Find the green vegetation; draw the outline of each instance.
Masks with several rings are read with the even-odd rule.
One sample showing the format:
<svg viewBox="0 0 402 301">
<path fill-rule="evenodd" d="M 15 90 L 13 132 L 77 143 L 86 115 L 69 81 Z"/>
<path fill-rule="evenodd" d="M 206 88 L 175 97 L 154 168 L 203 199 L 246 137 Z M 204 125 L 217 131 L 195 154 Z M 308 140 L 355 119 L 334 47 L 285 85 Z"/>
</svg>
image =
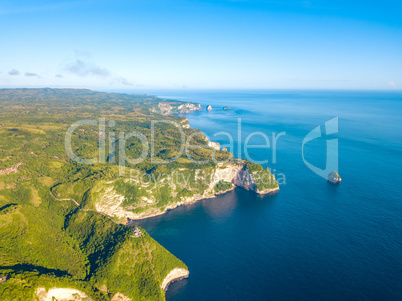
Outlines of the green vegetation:
<svg viewBox="0 0 402 301">
<path fill-rule="evenodd" d="M 60 89 L 0 89 L 0 171 L 22 162 L 17 172 L 0 174 L 0 275 L 8 275 L 7 281 L 0 284 L 0 300 L 33 300 L 38 287 L 67 287 L 80 289 L 95 300 L 109 300 L 117 291 L 136 300 L 164 300 L 164 294 L 160 286 L 169 271 L 176 267 L 186 268 L 184 264 L 156 242 L 143 229 L 144 235 L 139 238 L 131 238 L 131 228 L 117 223 L 125 220 L 121 217 L 98 212 L 97 206 L 107 199 L 117 199 L 125 210 L 134 213 L 163 210 L 168 206 L 184 197 L 202 195 L 209 187 L 209 176 L 219 167 L 209 159 L 213 157 L 222 162 L 233 161 L 232 154 L 208 148 L 204 135 L 198 130 L 182 127 L 186 142 L 194 146 L 179 156 L 181 150 L 182 132 L 170 122 L 180 125 L 186 119 L 173 116 L 162 116 L 165 121 L 154 125 L 154 149 L 149 148 L 145 160 L 137 164 L 125 162 L 126 177 L 120 177 L 118 164 L 123 158 L 118 148 L 119 144 L 128 157 L 134 159 L 139 157 L 143 151 L 143 143 L 135 135 L 125 140 L 121 136 L 131 132 L 141 133 L 151 146 L 152 121 L 162 119 L 160 114 L 180 112 L 182 103 L 146 95 L 132 95 L 95 92 L 88 90 Z M 70 158 L 65 149 L 65 139 L 68 128 L 78 120 L 96 120 L 97 125 L 80 125 L 71 134 L 71 147 L 74 154 L 82 159 L 99 158 L 99 146 L 105 143 L 105 160 L 99 163 L 83 164 Z M 249 163 L 248 167 L 254 176 L 271 174 L 259 166 Z M 220 182 L 213 188 L 217 191 L 226 190 L 232 183 Z M 208 163 L 194 163 L 189 157 Z M 164 164 L 155 163 L 155 160 L 164 160 Z M 98 127 L 105 120 L 104 128 Z M 195 108 L 192 103 L 186 108 Z"/>
<path fill-rule="evenodd" d="M 114 253 L 96 274 L 95 278 L 98 284 L 107 286 L 111 290 L 122 292 L 125 296 L 139 296 L 134 300 L 164 300 L 164 292 L 159 288 L 163 280 L 170 271 L 176 267 L 188 269 L 187 267 L 154 240 L 146 233 L 142 237 L 126 239 L 117 252 Z"/>
<path fill-rule="evenodd" d="M 216 192 L 225 191 L 230 189 L 234 186 L 233 185 L 232 183 L 221 180 L 222 181 L 220 181 L 215 185 L 214 189 Z"/>
<path fill-rule="evenodd" d="M 158 300 L 165 299 L 160 284 L 170 268 L 186 266 L 146 234 L 137 241 L 129 236 L 131 228 L 116 224 L 108 218 L 98 213 L 90 211 L 93 205 L 92 189 L 104 181 L 115 180 L 118 176 L 119 153 L 109 153 L 105 164 L 84 165 L 70 160 L 64 148 L 64 137 L 69 126 L 79 120 L 105 118 L 116 122 L 115 127 L 106 129 L 119 136 L 119 132 L 127 133 L 136 130 L 150 138 L 150 121 L 158 116 L 158 104 L 165 101 L 151 96 L 100 93 L 87 90 L 19 89 L 15 90 L 0 90 L 0 169 L 6 169 L 22 161 L 17 173 L 0 174 L 0 275 L 8 275 L 7 281 L 0 284 L 0 300 L 35 300 L 35 290 L 39 287 L 68 287 L 80 289 L 95 300 L 109 300 L 114 293 L 121 292 L 134 299 Z M 72 136 L 72 148 L 75 154 L 83 158 L 98 157 L 99 133 L 98 126 L 85 125 L 75 130 Z M 172 125 L 162 124 L 155 129 L 159 142 L 155 144 L 156 157 L 167 159 L 176 153 L 163 151 L 168 148 L 174 150 L 176 142 L 180 137 Z M 127 156 L 134 157 L 140 153 L 141 146 L 135 138 L 130 138 L 125 145 Z M 117 269 L 113 260 L 124 252 L 131 259 Z M 137 197 L 134 185 L 131 190 L 123 191 L 127 196 L 127 205 L 134 203 Z M 142 171 L 152 170 L 158 165 L 151 165 L 149 160 L 135 166 Z M 100 291 L 100 281 L 110 284 L 108 294 Z M 163 119 L 181 122 L 181 118 L 167 116 Z M 203 143 L 201 137 L 195 137 L 193 144 Z M 164 201 L 166 193 L 162 188 L 159 195 Z M 80 207 L 68 199 L 73 199 L 81 205 Z M 126 275 L 135 268 L 136 274 Z M 126 278 L 119 280 L 119 273 Z"/>
<path fill-rule="evenodd" d="M 94 300 L 98 300 L 105 301 L 110 299 L 108 295 L 96 290 L 87 282 L 74 279 L 69 276 L 57 276 L 53 273 L 49 273 L 45 270 L 37 271 L 38 270 L 29 271 L 29 267 L 24 266 L 19 271 L 15 268 L 11 269 L 0 269 L 0 278 L 3 274 L 8 276 L 7 281 L 0 284 L 0 295 L 2 301 L 29 300 L 38 300 L 36 296 L 35 292 L 38 287 L 43 287 L 48 290 L 53 287 L 66 288 L 74 288 L 84 292 L 91 298 Z"/>
<path fill-rule="evenodd" d="M 279 186 L 274 176 L 270 173 L 268 169 L 264 169 L 261 165 L 254 163 L 250 162 L 248 162 L 243 166 L 244 170 L 248 170 L 249 172 L 253 177 L 255 181 L 256 186 L 259 191 L 262 191 L 268 189 L 274 189 L 279 187 Z"/>
<path fill-rule="evenodd" d="M 140 201 L 140 197 L 145 196 L 147 195 L 145 191 L 141 189 L 136 185 L 133 185 L 125 183 L 123 179 L 121 179 L 114 182 L 114 190 L 119 194 L 123 195 L 125 198 L 123 204 L 122 204 L 124 207 L 136 205 Z"/>
</svg>

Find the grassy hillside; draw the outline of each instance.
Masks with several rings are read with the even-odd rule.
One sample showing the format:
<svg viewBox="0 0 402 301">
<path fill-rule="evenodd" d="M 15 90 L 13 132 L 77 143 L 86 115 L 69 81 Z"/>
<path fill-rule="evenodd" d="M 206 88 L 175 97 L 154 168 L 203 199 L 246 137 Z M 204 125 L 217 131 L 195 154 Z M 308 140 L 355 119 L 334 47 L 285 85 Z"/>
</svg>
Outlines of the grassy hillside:
<svg viewBox="0 0 402 301">
<path fill-rule="evenodd" d="M 131 228 L 116 224 L 109 219 L 95 212 L 83 212 L 74 202 L 66 199 L 72 198 L 84 206 L 88 202 L 91 189 L 98 181 L 117 178 L 117 163 L 85 165 L 74 162 L 68 157 L 64 148 L 64 139 L 67 128 L 76 120 L 103 117 L 116 121 L 115 132 L 139 130 L 149 135 L 149 123 L 153 115 L 158 113 L 158 104 L 165 101 L 149 96 L 134 96 L 93 92 L 86 90 L 19 89 L 15 90 L 0 90 L 0 169 L 5 171 L 0 176 L 0 276 L 8 275 L 7 281 L 0 284 L 0 300 L 35 300 L 35 289 L 40 286 L 48 288 L 55 286 L 81 289 L 96 300 L 108 300 L 117 292 L 122 292 L 134 299 L 160 300 L 164 298 L 160 285 L 169 268 L 186 266 L 146 234 L 137 241 L 130 237 Z M 99 135 L 97 127 L 84 126 L 82 131 L 75 131 L 72 141 L 75 153 L 83 157 L 91 157 L 98 152 Z M 127 148 L 127 153 L 131 155 L 136 153 L 135 140 Z M 130 260 L 121 263 L 115 259 L 127 255 Z M 20 162 L 20 166 L 11 172 L 6 172 Z M 126 280 L 114 283 L 115 279 L 121 276 Z M 108 284 L 108 292 L 98 290 Z M 141 168 L 147 169 L 150 163 L 144 162 Z M 165 117 L 169 120 L 176 119 L 180 122 L 181 118 Z M 126 274 L 134 269 L 136 274 Z M 162 145 L 158 144 L 158 149 L 163 149 Z M 170 146 L 176 142 L 167 142 Z M 169 101 L 170 106 L 175 104 Z"/>
<path fill-rule="evenodd" d="M 212 161 L 213 156 L 218 162 L 233 161 L 231 153 L 210 149 L 202 132 L 188 127 L 188 122 L 185 118 L 160 115 L 167 112 L 175 113 L 190 109 L 198 109 L 196 105 L 161 99 L 152 96 L 94 92 L 89 90 L 59 89 L 0 89 L 0 275 L 8 275 L 7 281 L 0 284 L 0 300 L 34 300 L 35 288 L 56 286 L 78 288 L 96 300 L 109 300 L 117 291 L 136 300 L 164 300 L 164 293 L 160 287 L 163 280 L 172 268 L 186 266 L 156 242 L 146 232 L 141 238 L 133 238 L 131 228 L 119 224 L 121 218 L 96 212 L 97 203 L 107 189 L 123 196 L 124 207 L 134 213 L 145 209 L 160 210 L 186 196 L 202 195 L 208 185 L 208 181 L 195 181 L 194 177 L 187 178 L 201 169 L 206 173 L 217 169 L 217 163 Z M 104 128 L 94 125 L 82 125 L 75 129 L 71 136 L 71 146 L 73 153 L 83 159 L 99 158 L 99 146 L 105 141 L 105 162 L 86 164 L 70 159 L 65 148 L 66 131 L 74 122 L 91 119 L 100 122 L 105 119 Z M 143 150 L 143 145 L 137 136 L 125 140 L 121 135 L 134 131 L 141 133 L 154 148 L 148 148 L 146 159 L 139 163 L 125 163 L 125 168 L 119 169 L 119 163 L 122 158 L 117 146 L 122 145 L 122 149 L 129 158 L 138 158 Z M 169 174 L 180 174 L 190 185 L 171 185 L 169 181 L 160 181 L 160 176 Z M 150 179 L 146 185 L 132 180 L 129 174 L 134 171 Z M 173 161 L 181 149 L 182 132 L 186 141 L 194 146 Z M 167 122 L 155 124 L 152 140 L 152 121 L 162 119 Z M 164 160 L 165 164 L 157 164 L 150 159 L 153 153 L 155 160 Z M 225 190 L 229 185 L 222 183 L 215 190 Z M 207 161 L 203 164 L 189 160 L 188 155 L 195 160 Z M 118 175 L 122 169 L 127 173 L 124 179 Z"/>
<path fill-rule="evenodd" d="M 113 223 L 107 218 L 95 212 L 81 212 L 73 215 L 68 222 L 67 231 L 78 243 L 90 262 L 90 272 L 86 278 L 94 287 L 108 289 L 110 296 L 119 291 L 134 300 L 164 300 L 164 294 L 160 285 L 171 269 L 177 267 L 187 268 L 184 264 L 155 241 L 142 228 L 143 236 L 135 238 L 131 228 Z"/>
<path fill-rule="evenodd" d="M 117 291 L 136 300 L 164 300 L 164 293 L 160 286 L 163 280 L 169 273 L 173 269 L 178 267 L 187 269 L 186 265 L 171 254 L 146 233 L 142 236 L 137 238 L 130 237 L 123 242 L 120 247 L 96 273 L 94 279 L 98 285 L 103 285 L 113 291 Z"/>
</svg>

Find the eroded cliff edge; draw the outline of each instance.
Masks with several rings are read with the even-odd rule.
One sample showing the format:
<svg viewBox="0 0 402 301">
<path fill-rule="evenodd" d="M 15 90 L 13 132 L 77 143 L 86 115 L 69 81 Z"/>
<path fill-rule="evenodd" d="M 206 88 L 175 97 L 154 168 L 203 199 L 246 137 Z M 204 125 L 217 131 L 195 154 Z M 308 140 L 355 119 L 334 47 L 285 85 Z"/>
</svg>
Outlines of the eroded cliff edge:
<svg viewBox="0 0 402 301">
<path fill-rule="evenodd" d="M 167 276 L 166 276 L 161 285 L 161 287 L 165 292 L 170 284 L 175 281 L 177 281 L 188 277 L 189 275 L 189 271 L 186 269 L 180 268 L 176 268 L 172 270 L 171 270 Z"/>
<path fill-rule="evenodd" d="M 92 196 L 95 202 L 95 210 L 112 217 L 124 223 L 128 219 L 135 220 L 142 219 L 162 214 L 169 210 L 182 205 L 190 204 L 199 200 L 210 198 L 238 187 L 248 190 L 261 195 L 273 193 L 279 191 L 279 186 L 273 174 L 260 166 L 243 160 L 236 160 L 236 163 L 220 163 L 213 167 L 193 170 L 186 168 L 174 169 L 170 174 L 160 175 L 149 181 L 140 181 L 144 178 L 129 178 L 106 182 L 101 182 L 93 189 Z"/>
</svg>

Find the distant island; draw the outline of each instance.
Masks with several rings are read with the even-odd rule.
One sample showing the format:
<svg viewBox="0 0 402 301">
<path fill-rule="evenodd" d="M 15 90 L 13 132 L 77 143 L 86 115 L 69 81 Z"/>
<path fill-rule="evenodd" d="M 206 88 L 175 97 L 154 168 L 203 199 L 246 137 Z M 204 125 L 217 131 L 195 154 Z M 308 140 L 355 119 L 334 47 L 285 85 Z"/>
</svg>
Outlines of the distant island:
<svg viewBox="0 0 402 301">
<path fill-rule="evenodd" d="M 96 92 L 83 89 L 2 89 L 0 93 L 0 138 L 4 143 L 0 144 L 0 233 L 1 240 L 0 259 L 0 292 L 5 300 L 30 300 L 35 296 L 42 300 L 80 297 L 98 300 L 162 300 L 169 283 L 190 275 L 187 266 L 157 242 L 143 229 L 136 226 L 135 220 L 157 215 L 175 207 L 211 197 L 239 187 L 261 194 L 278 192 L 279 187 L 274 176 L 260 165 L 244 160 L 237 160 L 217 143 L 209 141 L 201 131 L 190 128 L 187 118 L 173 116 L 178 113 L 186 113 L 202 109 L 199 104 L 162 99 L 154 96 Z M 121 152 L 116 151 L 116 143 L 109 137 L 120 137 L 119 133 L 139 132 L 150 141 L 151 133 L 151 121 L 162 117 L 166 122 L 155 127 L 154 151 L 155 159 L 164 160 L 165 164 L 154 164 L 149 157 L 137 164 L 126 163 L 123 167 L 119 165 Z M 85 164 L 68 156 L 65 149 L 65 137 L 70 126 L 80 120 L 95 120 L 99 125 L 80 124 L 71 134 L 71 148 L 76 156 L 83 159 L 98 158 L 99 144 L 105 143 L 105 161 Z M 177 126 L 188 136 L 193 135 L 193 145 L 202 146 L 202 150 L 189 149 L 189 155 L 208 164 L 198 164 L 179 154 L 181 141 Z M 124 150 L 128 158 L 138 158 L 143 149 L 137 138 L 131 137 L 126 142 Z M 186 186 L 171 180 L 181 177 L 188 179 Z M 258 182 L 259 177 L 271 180 L 264 183 Z M 213 155 L 219 162 L 210 160 Z M 104 119 L 103 128 L 98 128 Z M 118 175 L 123 170 L 126 176 Z"/>
<path fill-rule="evenodd" d="M 227 106 L 225 106 L 224 105 L 223 110 L 230 110 L 231 108 Z"/>
</svg>

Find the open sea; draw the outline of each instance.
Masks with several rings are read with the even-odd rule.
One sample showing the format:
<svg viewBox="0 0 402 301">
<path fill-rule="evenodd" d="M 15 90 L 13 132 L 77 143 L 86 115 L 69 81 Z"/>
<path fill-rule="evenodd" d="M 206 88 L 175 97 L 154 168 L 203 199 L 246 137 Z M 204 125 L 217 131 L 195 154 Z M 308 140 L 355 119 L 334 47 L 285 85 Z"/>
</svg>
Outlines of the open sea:
<svg viewBox="0 0 402 301">
<path fill-rule="evenodd" d="M 154 94 L 167 98 L 201 103 L 204 110 L 187 114 L 191 127 L 200 129 L 213 140 L 224 145 L 230 142 L 226 135 L 213 135 L 224 130 L 232 136 L 235 156 L 245 158 L 244 141 L 251 132 L 262 132 L 269 138 L 270 148 L 249 148 L 248 155 L 254 160 L 269 160 L 262 165 L 269 168 L 281 182 L 279 194 L 261 197 L 239 188 L 224 195 L 172 210 L 164 215 L 139 222 L 150 235 L 188 265 L 191 277 L 171 284 L 166 294 L 167 301 L 230 300 L 402 300 L 402 92 L 335 91 L 203 91 L 182 90 L 178 91 L 155 91 Z M 308 168 L 303 160 L 302 151 L 303 138 L 317 126 L 322 126 L 322 136 L 304 145 L 304 159 L 323 170 L 326 163 L 326 141 L 338 138 L 339 150 L 339 173 L 342 179 L 342 184 L 331 184 Z M 338 116 L 339 132 L 326 135 L 324 122 Z M 249 139 L 249 144 L 263 144 L 261 136 L 256 135 Z M 276 151 L 273 150 L 273 133 L 282 135 L 277 139 Z M 209 104 L 214 109 L 208 112 L 204 109 Z M 223 106 L 229 106 L 232 110 L 223 110 Z"/>
</svg>

